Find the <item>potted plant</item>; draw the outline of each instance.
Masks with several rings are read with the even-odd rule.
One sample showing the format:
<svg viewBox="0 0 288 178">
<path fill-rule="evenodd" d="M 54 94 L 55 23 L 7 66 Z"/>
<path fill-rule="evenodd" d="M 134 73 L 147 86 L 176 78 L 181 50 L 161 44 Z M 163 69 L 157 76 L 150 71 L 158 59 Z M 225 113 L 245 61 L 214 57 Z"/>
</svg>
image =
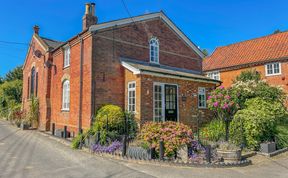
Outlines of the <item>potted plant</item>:
<svg viewBox="0 0 288 178">
<path fill-rule="evenodd" d="M 260 151 L 264 153 L 270 153 L 276 151 L 276 143 L 274 142 L 264 142 L 260 144 Z"/>
<path fill-rule="evenodd" d="M 233 144 L 226 142 L 221 142 L 216 150 L 217 150 L 217 155 L 219 159 L 226 161 L 240 161 L 241 159 L 241 149 Z"/>
</svg>

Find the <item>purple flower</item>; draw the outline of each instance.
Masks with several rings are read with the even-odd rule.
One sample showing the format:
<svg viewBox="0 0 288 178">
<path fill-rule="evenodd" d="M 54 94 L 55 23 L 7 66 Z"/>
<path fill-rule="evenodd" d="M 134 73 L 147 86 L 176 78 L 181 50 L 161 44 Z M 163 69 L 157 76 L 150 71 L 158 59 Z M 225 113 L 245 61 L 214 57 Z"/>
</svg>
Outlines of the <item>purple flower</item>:
<svg viewBox="0 0 288 178">
<path fill-rule="evenodd" d="M 221 85 L 219 88 L 222 89 L 224 89 L 224 86 Z"/>
<path fill-rule="evenodd" d="M 218 107 L 219 103 L 217 101 L 213 103 L 214 108 L 215 107 Z"/>
<path fill-rule="evenodd" d="M 121 148 L 122 147 L 122 143 L 118 141 L 116 141 L 112 142 L 109 146 L 103 146 L 99 144 L 96 144 L 92 145 L 91 149 L 92 149 L 93 152 L 99 152 L 112 153 Z"/>
</svg>

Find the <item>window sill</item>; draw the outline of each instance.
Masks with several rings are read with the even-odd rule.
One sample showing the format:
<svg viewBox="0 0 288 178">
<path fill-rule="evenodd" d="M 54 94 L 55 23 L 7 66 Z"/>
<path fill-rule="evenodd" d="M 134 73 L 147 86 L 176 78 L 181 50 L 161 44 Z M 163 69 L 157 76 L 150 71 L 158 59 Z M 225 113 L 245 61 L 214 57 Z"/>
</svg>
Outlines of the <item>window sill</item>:
<svg viewBox="0 0 288 178">
<path fill-rule="evenodd" d="M 61 109 L 61 112 L 70 112 L 70 109 Z"/>
<path fill-rule="evenodd" d="M 206 107 L 198 107 L 198 109 L 209 109 Z"/>
<path fill-rule="evenodd" d="M 266 77 L 275 76 L 281 75 L 281 73 L 276 73 L 278 74 L 267 74 L 265 75 Z"/>
<path fill-rule="evenodd" d="M 63 69 L 64 70 L 68 68 L 70 68 L 70 64 L 69 66 L 64 66 Z"/>
</svg>

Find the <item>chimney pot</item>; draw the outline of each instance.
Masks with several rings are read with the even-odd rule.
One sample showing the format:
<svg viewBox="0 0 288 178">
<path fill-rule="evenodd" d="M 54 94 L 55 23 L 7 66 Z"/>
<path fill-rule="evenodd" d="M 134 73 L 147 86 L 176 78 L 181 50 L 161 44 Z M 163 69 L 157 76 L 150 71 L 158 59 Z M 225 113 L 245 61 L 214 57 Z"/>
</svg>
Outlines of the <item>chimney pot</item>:
<svg viewBox="0 0 288 178">
<path fill-rule="evenodd" d="M 94 16 L 95 16 L 95 3 L 91 3 L 91 15 Z"/>
<path fill-rule="evenodd" d="M 39 33 L 39 29 L 40 29 L 38 25 L 36 25 L 33 27 L 34 33 L 38 35 Z"/>
<path fill-rule="evenodd" d="M 86 3 L 85 6 L 85 15 L 91 14 L 90 13 L 90 3 Z"/>
<path fill-rule="evenodd" d="M 98 19 L 95 15 L 95 3 L 86 3 L 85 6 L 85 13 L 82 19 L 82 29 L 83 31 L 88 29 L 91 26 L 97 24 Z"/>
</svg>

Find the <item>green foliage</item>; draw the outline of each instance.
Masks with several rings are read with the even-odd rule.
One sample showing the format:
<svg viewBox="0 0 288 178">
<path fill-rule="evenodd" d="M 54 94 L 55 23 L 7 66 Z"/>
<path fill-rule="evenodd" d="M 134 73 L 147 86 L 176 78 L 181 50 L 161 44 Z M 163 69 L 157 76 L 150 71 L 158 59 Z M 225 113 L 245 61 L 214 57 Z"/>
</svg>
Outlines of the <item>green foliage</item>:
<svg viewBox="0 0 288 178">
<path fill-rule="evenodd" d="M 123 127 L 124 121 L 124 114 L 122 110 L 119 106 L 113 105 L 106 105 L 102 107 L 97 111 L 96 120 L 94 126 L 96 131 L 100 129 L 100 130 L 106 128 L 106 125 L 108 125 L 108 129 L 111 130 L 115 130 L 119 129 L 120 126 Z"/>
<path fill-rule="evenodd" d="M 239 104 L 240 109 L 246 108 L 245 107 L 245 102 L 249 99 L 258 97 L 268 101 L 275 102 L 273 101 L 283 103 L 285 96 L 285 94 L 281 88 L 277 87 L 270 86 L 270 85 L 263 81 L 261 81 L 249 80 L 245 82 L 241 81 L 238 81 L 232 85 L 231 90 L 231 95 L 234 101 Z"/>
<path fill-rule="evenodd" d="M 10 71 L 6 74 L 4 80 L 7 81 L 22 80 L 23 80 L 23 73 L 22 66 L 19 66 Z"/>
<path fill-rule="evenodd" d="M 138 128 L 137 124 L 134 118 L 134 114 L 132 113 L 127 112 L 123 112 L 121 108 L 119 106 L 113 105 L 106 105 L 102 107 L 97 111 L 96 119 L 92 127 L 93 132 L 100 132 L 100 143 L 103 144 L 110 143 L 114 141 L 115 140 L 119 140 L 125 133 L 125 129 L 127 129 L 127 134 L 130 140 L 136 137 L 136 135 Z M 127 120 L 127 128 L 125 128 L 125 117 Z"/>
<path fill-rule="evenodd" d="M 81 141 L 83 144 L 84 139 L 84 135 L 82 134 L 78 134 L 77 136 L 73 138 L 71 145 L 72 148 L 74 149 L 78 149 L 80 145 Z"/>
<path fill-rule="evenodd" d="M 164 145 L 165 156 L 170 157 L 174 155 L 175 151 L 181 147 L 182 146 L 191 143 L 193 136 L 192 130 L 187 126 L 181 123 L 173 122 L 148 122 L 143 125 L 139 138 L 140 137 L 141 141 L 148 143 L 150 148 L 152 147 L 157 149 L 155 150 L 159 153 L 159 141 L 163 139 Z"/>
<path fill-rule="evenodd" d="M 236 81 L 233 82 L 235 83 L 239 81 L 245 82 L 250 81 L 255 81 L 257 82 L 261 80 L 261 76 L 259 72 L 258 72 L 254 69 L 252 70 L 248 70 L 241 72 L 241 74 L 236 77 Z"/>
<path fill-rule="evenodd" d="M 22 81 L 20 80 L 13 80 L 15 81 L 4 82 L 4 83 L 0 85 L 0 117 L 3 117 L 8 118 L 10 113 L 13 112 L 14 107 L 20 104 L 21 104 L 22 98 Z"/>
<path fill-rule="evenodd" d="M 230 135 L 231 141 L 238 145 L 242 143 L 246 143 L 247 147 L 253 149 L 258 149 L 261 142 L 273 140 L 276 133 L 276 126 L 279 121 L 286 117 L 287 117 L 287 113 L 285 109 L 281 103 L 274 101 L 268 101 L 258 97 L 256 98 L 250 99 L 245 102 L 245 109 L 239 110 L 236 114 L 234 118 L 231 123 L 230 130 Z"/>
<path fill-rule="evenodd" d="M 4 83 L 4 79 L 0 76 L 0 85 Z"/>
<path fill-rule="evenodd" d="M 36 128 L 38 127 L 39 111 L 39 102 L 37 98 L 33 96 L 32 96 L 30 100 L 29 107 L 29 111 L 27 117 L 27 121 L 28 121 Z"/>
<path fill-rule="evenodd" d="M 225 124 L 223 120 L 217 119 L 213 119 L 210 123 L 200 129 L 200 136 L 201 140 L 206 140 L 210 141 L 217 142 L 221 140 L 224 140 L 225 136 Z"/>
<path fill-rule="evenodd" d="M 276 136 L 276 140 L 277 148 L 280 149 L 288 147 L 288 124 L 280 124 L 282 125 L 277 125 L 276 128 L 276 132 L 277 132 Z"/>
<path fill-rule="evenodd" d="M 207 49 L 203 49 L 202 52 L 203 53 L 205 57 L 209 55 L 209 53 Z"/>
</svg>

